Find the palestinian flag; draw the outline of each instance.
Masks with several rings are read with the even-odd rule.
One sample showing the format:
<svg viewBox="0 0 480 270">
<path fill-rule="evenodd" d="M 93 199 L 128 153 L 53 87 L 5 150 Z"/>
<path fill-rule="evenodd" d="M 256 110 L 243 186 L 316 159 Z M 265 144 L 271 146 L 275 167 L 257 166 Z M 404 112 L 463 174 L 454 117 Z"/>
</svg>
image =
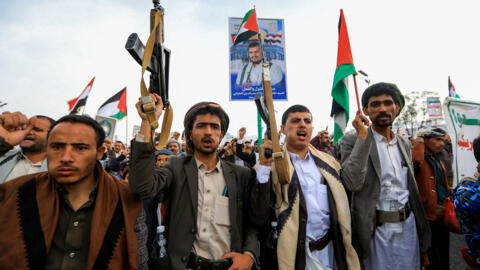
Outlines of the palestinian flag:
<svg viewBox="0 0 480 270">
<path fill-rule="evenodd" d="M 83 110 L 86 104 L 87 99 L 92 88 L 92 87 L 95 77 L 89 82 L 89 83 L 86 87 L 81 94 L 81 95 L 76 98 L 69 101 L 68 100 L 69 110 L 69 114 L 79 114 L 84 111 Z"/>
<path fill-rule="evenodd" d="M 252 37 L 259 33 L 258 27 L 255 9 L 250 9 L 244 17 L 237 34 L 234 39 L 233 44 L 234 46 L 241 42 L 249 40 Z"/>
<path fill-rule="evenodd" d="M 334 117 L 334 144 L 336 145 L 337 141 L 344 135 L 344 131 L 347 125 L 349 118 L 349 95 L 347 85 L 348 76 L 357 74 L 353 63 L 353 59 L 350 46 L 347 28 L 342 8 L 340 13 L 338 51 L 337 62 L 332 91 L 332 95 L 333 101 L 332 105 L 331 116 Z"/>
<path fill-rule="evenodd" d="M 127 115 L 126 94 L 126 86 L 125 88 L 121 90 L 113 96 L 106 101 L 99 109 L 97 113 L 97 115 L 107 117 L 115 118 L 119 120 L 120 120 Z"/>
<path fill-rule="evenodd" d="M 454 86 L 451 81 L 449 75 L 448 79 L 448 83 L 449 95 L 451 97 L 460 98 L 460 97 L 457 93 Z"/>
</svg>

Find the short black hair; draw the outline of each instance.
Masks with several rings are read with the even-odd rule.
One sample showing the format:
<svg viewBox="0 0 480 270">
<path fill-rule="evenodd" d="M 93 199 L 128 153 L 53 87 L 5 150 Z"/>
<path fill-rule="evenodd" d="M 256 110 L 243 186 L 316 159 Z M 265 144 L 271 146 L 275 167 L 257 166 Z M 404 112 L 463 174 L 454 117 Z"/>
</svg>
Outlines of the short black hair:
<svg viewBox="0 0 480 270">
<path fill-rule="evenodd" d="M 96 140 L 97 148 L 98 148 L 102 146 L 105 139 L 105 132 L 103 128 L 96 121 L 90 117 L 85 115 L 78 115 L 70 114 L 62 117 L 58 120 L 51 126 L 49 131 L 47 135 L 47 142 L 49 137 L 52 130 L 59 124 L 64 122 L 73 123 L 77 123 L 84 124 L 93 128 L 95 132 L 96 136 Z"/>
<path fill-rule="evenodd" d="M 303 112 L 309 112 L 312 117 L 313 120 L 313 117 L 310 111 L 307 107 L 303 105 L 298 104 L 290 107 L 283 113 L 282 118 L 282 125 L 285 125 L 287 120 L 290 113 Z"/>
<path fill-rule="evenodd" d="M 258 46 L 259 48 L 260 44 L 258 41 L 253 41 L 249 43 L 247 50 L 250 48 L 256 47 Z"/>
<path fill-rule="evenodd" d="M 480 136 L 475 139 L 474 138 L 473 145 L 473 150 L 475 158 L 477 162 L 480 162 Z"/>
<path fill-rule="evenodd" d="M 44 115 L 35 115 L 36 118 L 40 118 L 48 120 L 50 122 L 50 126 L 52 126 L 55 122 L 56 121 L 52 118 Z"/>
<path fill-rule="evenodd" d="M 394 101 L 394 103 L 399 104 L 399 100 L 398 98 L 397 91 L 394 84 L 382 82 L 371 85 L 364 92 L 361 99 L 362 105 L 362 107 L 368 107 L 368 102 L 371 97 L 376 97 L 382 95 L 388 95 L 392 97 Z"/>
</svg>

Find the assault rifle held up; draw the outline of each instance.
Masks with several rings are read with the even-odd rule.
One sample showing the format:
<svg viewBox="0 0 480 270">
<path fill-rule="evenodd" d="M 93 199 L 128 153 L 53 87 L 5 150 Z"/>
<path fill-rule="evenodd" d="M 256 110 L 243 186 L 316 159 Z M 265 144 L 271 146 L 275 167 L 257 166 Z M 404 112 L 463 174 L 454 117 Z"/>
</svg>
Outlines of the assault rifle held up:
<svg viewBox="0 0 480 270">
<path fill-rule="evenodd" d="M 152 56 L 146 69 L 150 72 L 150 83 L 149 92 L 158 94 L 162 99 L 164 106 L 168 103 L 169 75 L 170 57 L 171 51 L 163 45 L 163 22 L 161 22 L 161 27 L 157 28 L 157 39 L 154 46 Z M 133 33 L 128 37 L 125 48 L 140 66 L 141 65 L 144 57 L 145 47 L 137 33 Z M 154 5 L 154 9 L 151 10 L 151 25 L 150 27 L 152 30 L 154 21 L 153 17 L 153 13 L 158 11 L 164 14 L 164 8 L 160 5 L 159 0 L 153 0 Z"/>
<path fill-rule="evenodd" d="M 173 114 L 169 100 L 169 82 L 170 50 L 163 45 L 164 37 L 164 24 L 163 19 L 164 13 L 164 9 L 160 4 L 159 0 L 153 0 L 154 7 L 150 12 L 150 30 L 151 32 L 145 47 L 136 33 L 132 33 L 129 37 L 125 46 L 126 49 L 131 55 L 142 67 L 142 75 L 140 87 L 141 93 L 142 109 L 147 115 L 148 120 L 150 124 L 152 136 L 158 126 L 158 123 L 155 117 L 155 105 L 149 95 L 149 92 L 158 94 L 162 100 L 165 112 L 162 124 L 162 128 L 159 143 L 155 146 L 152 139 L 152 146 L 158 150 L 164 147 L 168 139 L 172 122 Z M 150 72 L 150 78 L 148 92 L 143 79 L 143 75 L 146 69 Z"/>
</svg>

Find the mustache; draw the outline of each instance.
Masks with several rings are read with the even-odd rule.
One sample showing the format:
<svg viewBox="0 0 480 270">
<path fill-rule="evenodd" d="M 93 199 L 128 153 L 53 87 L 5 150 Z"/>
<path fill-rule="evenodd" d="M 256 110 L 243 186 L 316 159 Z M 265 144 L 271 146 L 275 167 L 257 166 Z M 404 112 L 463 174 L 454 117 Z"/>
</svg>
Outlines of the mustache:
<svg viewBox="0 0 480 270">
<path fill-rule="evenodd" d="M 385 112 L 382 112 L 378 114 L 377 117 L 377 118 L 382 117 L 387 117 L 391 118 L 391 116 Z"/>
<path fill-rule="evenodd" d="M 79 168 L 75 166 L 65 165 L 63 164 L 58 166 L 54 169 L 57 171 L 66 170 L 73 170 L 77 171 Z"/>
</svg>

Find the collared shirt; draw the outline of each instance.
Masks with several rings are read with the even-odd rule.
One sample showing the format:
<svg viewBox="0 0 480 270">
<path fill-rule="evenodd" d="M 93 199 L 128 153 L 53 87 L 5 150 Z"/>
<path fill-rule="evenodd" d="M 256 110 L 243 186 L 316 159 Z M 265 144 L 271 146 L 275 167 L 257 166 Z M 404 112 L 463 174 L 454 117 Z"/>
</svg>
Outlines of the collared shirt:
<svg viewBox="0 0 480 270">
<path fill-rule="evenodd" d="M 19 177 L 22 176 L 29 174 L 37 173 L 42 171 L 41 167 L 44 160 L 40 161 L 36 163 L 32 163 L 27 156 L 22 153 L 24 152 L 19 152 L 17 158 L 17 162 L 16 164 L 10 173 L 7 177 L 5 182 Z"/>
<path fill-rule="evenodd" d="M 420 269 L 420 252 L 415 220 L 413 211 L 404 222 L 389 223 L 385 223 L 377 227 L 374 236 L 371 241 L 370 248 L 370 255 L 364 262 L 367 269 L 384 269 L 393 270 Z M 377 210 L 390 211 L 395 211 L 403 208 L 408 201 L 409 194 L 408 187 L 408 168 L 401 154 L 398 143 L 397 137 L 393 134 L 393 138 L 389 143 L 384 136 L 376 132 L 372 130 L 378 153 L 381 167 L 381 187 L 380 196 L 376 206 Z"/>
<path fill-rule="evenodd" d="M 68 192 L 59 185 L 57 185 L 57 191 L 59 195 L 60 203 L 59 215 L 57 224 L 49 253 L 48 252 L 45 269 L 86 269 L 87 265 L 89 250 L 91 225 L 97 189 L 97 183 L 94 189 L 90 193 L 88 201 L 75 211 L 70 203 L 68 199 Z"/>
<path fill-rule="evenodd" d="M 309 151 L 303 161 L 297 154 L 289 153 L 290 159 L 293 164 L 301 186 L 305 201 L 307 210 L 307 241 L 315 241 L 320 239 L 327 233 L 330 228 L 330 219 L 328 199 L 327 186 L 322 183 L 322 176 L 312 156 Z M 331 241 L 323 250 L 313 252 L 313 255 L 321 262 L 323 266 L 328 267 L 333 269 L 334 261 L 333 246 Z M 259 165 L 257 169 L 257 175 L 259 183 L 267 183 L 271 167 L 267 166 Z"/>
<path fill-rule="evenodd" d="M 400 152 L 398 144 L 397 138 L 394 134 L 392 139 L 389 143 L 386 138 L 372 129 L 373 134 L 377 148 L 379 158 L 381 167 L 381 190 L 379 199 L 376 206 L 377 210 L 390 211 L 394 211 L 402 209 L 408 201 L 409 194 L 408 187 L 408 168 Z"/>
<path fill-rule="evenodd" d="M 214 169 L 208 171 L 205 164 L 195 158 L 196 163 L 198 170 L 198 186 L 197 231 L 193 246 L 192 251 L 198 255 L 210 259 L 217 260 L 230 251 L 231 240 L 230 231 L 229 203 L 228 192 L 220 160 L 217 163 Z"/>
</svg>

